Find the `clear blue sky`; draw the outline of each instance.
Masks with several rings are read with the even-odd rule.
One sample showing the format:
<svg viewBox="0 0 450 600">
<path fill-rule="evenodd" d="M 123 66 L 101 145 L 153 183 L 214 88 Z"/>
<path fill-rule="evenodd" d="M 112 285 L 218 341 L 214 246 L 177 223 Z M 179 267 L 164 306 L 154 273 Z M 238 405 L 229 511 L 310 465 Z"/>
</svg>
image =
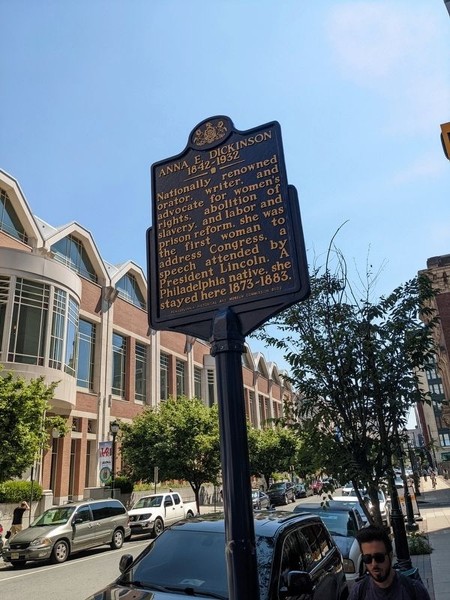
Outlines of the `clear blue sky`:
<svg viewBox="0 0 450 600">
<path fill-rule="evenodd" d="M 246 130 L 276 119 L 281 124 L 289 182 L 298 188 L 309 262 L 320 261 L 333 234 L 344 221 L 348 221 L 336 241 L 349 261 L 364 270 L 367 256 L 376 269 L 384 264 L 378 287 L 381 295 L 414 276 L 430 256 L 450 253 L 450 164 L 444 157 L 440 142 L 440 124 L 450 121 L 450 18 L 442 0 L 55 0 L 0 0 L 2 27 L 0 62 L 1 85 L 0 104 L 1 132 L 0 167 L 18 180 L 34 213 L 56 227 L 75 220 L 90 230 L 104 259 L 116 264 L 131 259 L 146 269 L 145 229 L 150 225 L 150 164 L 182 152 L 193 127 L 205 118 L 219 114 L 229 115 L 238 129 Z M 274 350 L 264 349 L 267 359 L 282 362 Z M 253 350 L 263 349 L 249 339 Z"/>
</svg>

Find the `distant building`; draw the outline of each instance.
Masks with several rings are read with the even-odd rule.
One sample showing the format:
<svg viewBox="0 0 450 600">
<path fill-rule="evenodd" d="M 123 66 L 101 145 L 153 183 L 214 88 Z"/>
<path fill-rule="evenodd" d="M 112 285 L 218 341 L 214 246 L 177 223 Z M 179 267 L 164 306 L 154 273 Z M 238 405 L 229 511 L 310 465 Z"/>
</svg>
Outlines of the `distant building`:
<svg viewBox="0 0 450 600">
<path fill-rule="evenodd" d="M 34 216 L 17 181 L 5 172 L 0 171 L 0 363 L 8 370 L 28 379 L 43 376 L 47 382 L 58 381 L 53 403 L 54 412 L 66 418 L 71 430 L 65 437 L 53 439 L 51 448 L 45 452 L 39 465 L 38 478 L 43 487 L 53 491 L 55 502 L 82 498 L 85 488 L 99 486 L 98 459 L 99 443 L 110 439 L 109 425 L 115 419 L 129 421 L 147 406 L 156 406 L 170 396 L 198 396 L 209 406 L 217 401 L 215 361 L 206 342 L 174 332 L 157 332 L 149 329 L 147 317 L 147 278 L 140 266 L 131 261 L 112 266 L 100 254 L 91 233 L 75 221 L 61 227 L 55 227 Z M 246 413 L 252 424 L 259 428 L 267 418 L 282 416 L 283 400 L 293 397 L 292 389 L 275 364 L 266 362 L 263 355 L 248 352 L 243 355 L 243 375 Z"/>
<path fill-rule="evenodd" d="M 438 351 L 435 363 L 429 365 L 423 374 L 430 394 L 431 404 L 418 406 L 417 415 L 423 439 L 423 445 L 429 448 L 432 459 L 438 463 L 450 461 L 450 357 L 449 353 L 450 347 L 450 255 L 444 255 L 427 259 L 427 269 L 419 272 L 429 277 L 436 292 L 434 304 L 440 319 L 440 323 L 436 331 L 436 340 Z"/>
</svg>

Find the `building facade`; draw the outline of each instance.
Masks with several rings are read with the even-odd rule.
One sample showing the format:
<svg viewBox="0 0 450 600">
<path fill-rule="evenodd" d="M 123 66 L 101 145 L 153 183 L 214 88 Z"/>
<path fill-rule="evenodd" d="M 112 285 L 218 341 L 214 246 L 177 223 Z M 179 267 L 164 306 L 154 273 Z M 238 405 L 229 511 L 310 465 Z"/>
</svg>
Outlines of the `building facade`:
<svg viewBox="0 0 450 600">
<path fill-rule="evenodd" d="M 436 293 L 434 301 L 434 306 L 439 317 L 439 325 L 436 331 L 436 344 L 438 352 L 435 362 L 427 367 L 423 375 L 424 388 L 429 390 L 430 403 L 418 406 L 417 412 L 421 433 L 421 443 L 429 449 L 432 460 L 435 464 L 450 463 L 450 362 L 449 358 L 450 342 L 450 255 L 444 255 L 427 259 L 427 269 L 420 271 L 420 273 L 428 276 Z"/>
<path fill-rule="evenodd" d="M 147 314 L 147 279 L 140 266 L 131 261 L 118 265 L 109 264 L 100 254 L 91 233 L 75 221 L 62 227 L 55 227 L 34 216 L 17 180 L 0 170 L 0 362 L 6 370 L 28 379 L 44 376 L 46 382 L 58 382 L 51 411 L 66 418 L 71 432 L 65 436 L 52 439 L 51 447 L 44 452 L 37 469 L 39 481 L 45 489 L 52 489 L 56 504 L 83 497 L 86 488 L 99 486 L 98 453 L 99 443 L 110 439 L 110 423 L 116 419 L 129 422 L 147 406 L 155 407 L 170 396 L 199 397 L 209 406 L 217 401 L 215 361 L 206 342 L 178 333 L 149 329 Z M 269 418 L 282 416 L 284 400 L 292 397 L 293 391 L 274 363 L 267 363 L 263 355 L 252 353 L 248 347 L 242 362 L 246 413 L 253 426 L 259 427 Z"/>
</svg>

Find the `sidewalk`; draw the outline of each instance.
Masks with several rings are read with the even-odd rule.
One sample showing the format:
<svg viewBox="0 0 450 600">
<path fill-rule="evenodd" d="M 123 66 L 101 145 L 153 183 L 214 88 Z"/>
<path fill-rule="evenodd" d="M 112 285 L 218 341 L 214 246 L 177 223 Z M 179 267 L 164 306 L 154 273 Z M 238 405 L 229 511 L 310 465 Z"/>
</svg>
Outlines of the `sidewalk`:
<svg viewBox="0 0 450 600">
<path fill-rule="evenodd" d="M 421 495 L 418 499 L 419 510 L 424 521 L 418 521 L 419 530 L 428 533 L 433 552 L 428 555 L 411 556 L 413 566 L 418 567 L 421 578 L 428 590 L 432 600 L 450 600 L 450 481 L 438 475 L 436 490 L 433 491 L 430 478 L 426 483 L 421 477 Z"/>
</svg>

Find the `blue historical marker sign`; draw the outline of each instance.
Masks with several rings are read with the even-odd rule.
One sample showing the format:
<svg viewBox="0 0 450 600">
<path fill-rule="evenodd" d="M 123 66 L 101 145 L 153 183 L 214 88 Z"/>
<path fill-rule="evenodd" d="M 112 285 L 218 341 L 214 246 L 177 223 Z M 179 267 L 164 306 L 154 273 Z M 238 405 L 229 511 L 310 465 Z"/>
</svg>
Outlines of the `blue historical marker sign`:
<svg viewBox="0 0 450 600">
<path fill-rule="evenodd" d="M 152 225 L 147 234 L 149 301 L 149 323 L 152 328 L 175 330 L 206 340 L 210 339 L 212 322 L 217 310 L 229 306 L 238 315 L 244 336 L 284 308 L 307 297 L 309 293 L 309 278 L 297 195 L 294 187 L 288 185 L 284 160 L 280 126 L 275 121 L 247 131 L 237 131 L 227 116 L 217 116 L 204 120 L 192 132 L 183 153 L 152 165 Z"/>
</svg>

